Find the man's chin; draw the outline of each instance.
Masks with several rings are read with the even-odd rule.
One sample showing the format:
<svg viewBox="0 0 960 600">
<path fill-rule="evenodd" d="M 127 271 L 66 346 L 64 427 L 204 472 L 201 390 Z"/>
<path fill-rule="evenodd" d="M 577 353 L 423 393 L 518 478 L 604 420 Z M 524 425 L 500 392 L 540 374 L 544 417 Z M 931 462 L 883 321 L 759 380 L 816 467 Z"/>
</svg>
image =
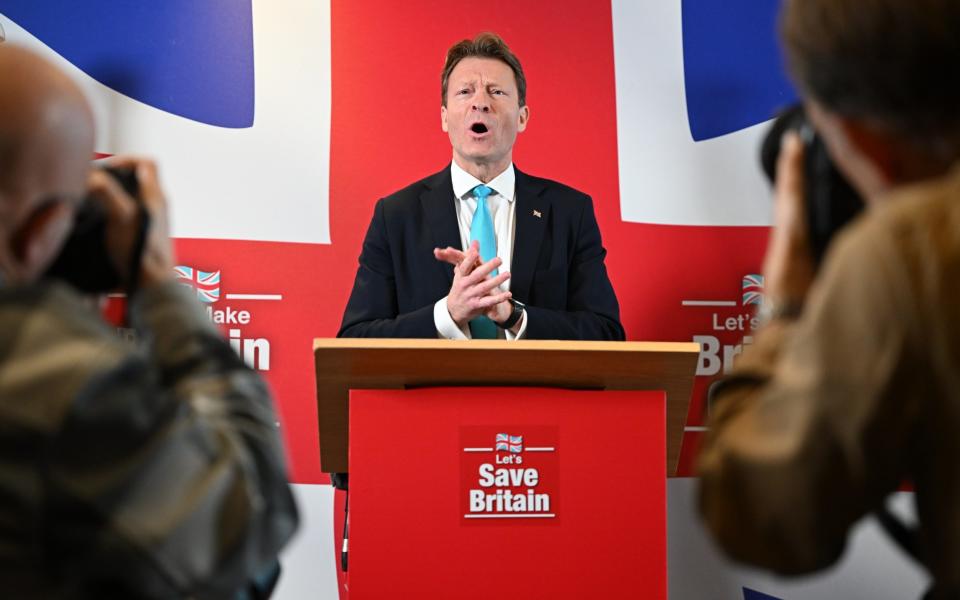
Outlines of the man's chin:
<svg viewBox="0 0 960 600">
<path fill-rule="evenodd" d="M 502 154 L 485 151 L 475 151 L 471 152 L 456 152 L 455 155 L 459 157 L 462 161 L 479 166 L 488 166 L 495 165 L 503 161 L 506 157 Z"/>
</svg>

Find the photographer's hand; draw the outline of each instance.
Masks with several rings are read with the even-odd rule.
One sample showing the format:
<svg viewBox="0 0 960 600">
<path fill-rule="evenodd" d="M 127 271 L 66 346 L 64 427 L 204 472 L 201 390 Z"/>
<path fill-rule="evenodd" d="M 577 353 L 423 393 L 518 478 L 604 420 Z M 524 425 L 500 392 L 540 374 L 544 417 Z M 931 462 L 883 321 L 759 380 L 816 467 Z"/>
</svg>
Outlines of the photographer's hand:
<svg viewBox="0 0 960 600">
<path fill-rule="evenodd" d="M 784 137 L 778 162 L 774 209 L 774 226 L 771 232 L 763 267 L 765 294 L 768 300 L 775 305 L 801 307 L 814 277 L 815 271 L 807 230 L 804 196 L 805 186 L 803 168 L 804 153 L 801 138 L 794 132 L 788 132 Z"/>
<path fill-rule="evenodd" d="M 158 283 L 172 279 L 174 262 L 172 245 L 169 236 L 166 202 L 158 181 L 156 165 L 153 161 L 135 158 L 124 157 L 111 160 L 110 165 L 117 168 L 134 170 L 139 186 L 139 197 L 150 217 L 150 225 L 146 233 L 140 268 L 140 287 L 146 288 Z M 90 191 L 104 206 L 108 214 L 107 237 L 107 249 L 120 275 L 127 277 L 139 227 L 136 202 L 113 177 L 102 171 L 94 169 L 89 180 Z"/>
</svg>

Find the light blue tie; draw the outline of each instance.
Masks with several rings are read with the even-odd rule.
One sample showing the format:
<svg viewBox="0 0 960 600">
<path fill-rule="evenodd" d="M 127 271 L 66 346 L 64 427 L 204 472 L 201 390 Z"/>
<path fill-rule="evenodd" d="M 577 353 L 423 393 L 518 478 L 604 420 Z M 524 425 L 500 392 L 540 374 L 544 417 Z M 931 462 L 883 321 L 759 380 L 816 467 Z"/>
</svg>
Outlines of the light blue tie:
<svg viewBox="0 0 960 600">
<path fill-rule="evenodd" d="M 472 220 L 470 232 L 470 242 L 478 241 L 481 261 L 486 262 L 497 256 L 496 239 L 493 222 L 485 199 L 494 191 L 486 185 L 480 184 L 473 189 L 473 193 L 477 200 L 477 204 Z M 497 327 L 487 316 L 480 316 L 473 319 L 469 322 L 471 334 L 474 339 L 497 339 Z M 498 269 L 491 271 L 490 277 L 498 275 Z"/>
</svg>

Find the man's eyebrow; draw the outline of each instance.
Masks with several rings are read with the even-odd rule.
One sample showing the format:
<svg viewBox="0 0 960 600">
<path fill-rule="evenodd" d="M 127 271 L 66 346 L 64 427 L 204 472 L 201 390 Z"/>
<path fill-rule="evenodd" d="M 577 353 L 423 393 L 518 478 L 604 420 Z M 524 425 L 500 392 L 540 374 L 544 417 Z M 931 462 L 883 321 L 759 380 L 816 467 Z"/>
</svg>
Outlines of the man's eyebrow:
<svg viewBox="0 0 960 600">
<path fill-rule="evenodd" d="M 466 86 L 475 86 L 479 84 L 477 78 L 472 78 L 458 81 L 452 79 L 449 86 L 458 88 Z M 483 84 L 485 88 L 497 87 L 498 88 L 505 88 L 506 85 L 496 80 L 486 79 Z"/>
<path fill-rule="evenodd" d="M 498 81 L 488 80 L 483 81 L 483 88 L 490 88 L 494 87 L 499 88 L 503 88 L 506 86 Z M 470 79 L 472 80 L 465 81 L 455 82 L 455 87 L 470 86 L 475 86 L 479 84 L 476 79 Z"/>
</svg>

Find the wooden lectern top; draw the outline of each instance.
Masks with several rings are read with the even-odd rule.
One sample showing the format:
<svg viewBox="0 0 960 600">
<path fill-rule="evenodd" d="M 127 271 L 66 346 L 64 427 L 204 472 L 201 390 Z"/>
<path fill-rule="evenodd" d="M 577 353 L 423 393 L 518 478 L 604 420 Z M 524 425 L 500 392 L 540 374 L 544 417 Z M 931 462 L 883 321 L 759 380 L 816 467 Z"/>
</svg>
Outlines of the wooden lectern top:
<svg viewBox="0 0 960 600">
<path fill-rule="evenodd" d="M 314 341 L 321 461 L 322 472 L 349 472 L 347 458 L 349 413 L 349 389 L 399 389 L 430 386 L 524 386 L 619 390 L 665 390 L 667 397 L 667 474 L 675 473 L 700 347 L 694 342 L 600 342 L 521 340 L 447 340 L 354 338 L 346 339 L 319 338 Z"/>
</svg>

